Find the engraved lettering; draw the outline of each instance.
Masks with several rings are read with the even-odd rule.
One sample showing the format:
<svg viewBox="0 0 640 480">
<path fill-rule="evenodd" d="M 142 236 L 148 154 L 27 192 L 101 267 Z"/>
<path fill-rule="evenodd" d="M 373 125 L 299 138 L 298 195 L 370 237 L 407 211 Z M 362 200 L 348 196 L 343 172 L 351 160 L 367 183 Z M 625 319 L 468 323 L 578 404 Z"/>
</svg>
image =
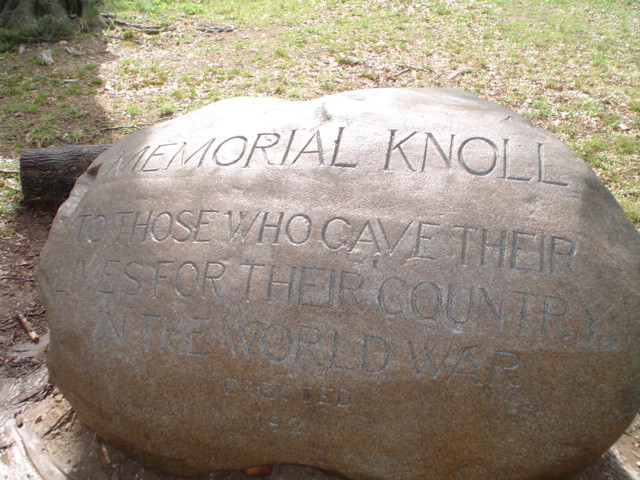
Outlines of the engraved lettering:
<svg viewBox="0 0 640 480">
<path fill-rule="evenodd" d="M 164 147 L 177 145 L 177 143 L 171 143 L 169 144 L 162 144 L 157 146 L 142 165 L 139 172 L 152 172 L 160 170 L 160 168 L 147 168 L 147 164 L 151 161 L 153 157 L 163 157 L 165 154 L 165 152 L 158 152 Z"/>
<path fill-rule="evenodd" d="M 498 147 L 490 140 L 483 137 L 471 137 L 462 142 L 458 150 L 458 160 L 459 162 L 467 172 L 477 176 L 485 176 L 491 173 L 496 167 L 498 155 Z M 476 146 L 479 141 L 491 148 L 490 158 L 490 162 L 489 166 L 483 169 L 480 167 L 474 168 L 469 165 L 465 159 L 464 150 L 471 142 L 476 142 Z M 473 149 L 475 159 L 481 156 L 477 150 L 478 147 Z"/>
<path fill-rule="evenodd" d="M 204 357 L 209 355 L 207 353 L 195 351 L 194 346 L 194 337 L 198 337 L 203 335 L 203 332 L 199 330 L 195 330 L 198 324 L 202 325 L 204 324 L 208 324 L 209 320 L 205 318 L 189 318 L 187 324 L 188 322 L 187 335 L 187 356 Z"/>
<path fill-rule="evenodd" d="M 88 232 L 87 236 L 89 243 L 97 243 L 101 241 L 105 236 L 107 232 L 108 228 L 108 223 L 107 219 L 105 215 L 96 215 L 91 219 L 89 223 Z"/>
<path fill-rule="evenodd" d="M 385 289 L 388 283 L 395 281 L 400 283 L 404 286 L 406 286 L 406 282 L 402 279 L 398 277 L 391 277 L 384 280 L 381 285 L 379 289 L 378 298 L 378 303 L 380 307 L 382 312 L 385 316 L 393 318 L 398 316 L 402 314 L 403 310 L 399 307 L 393 310 L 389 309 L 386 299 L 386 294 Z"/>
<path fill-rule="evenodd" d="M 478 366 L 472 352 L 472 349 L 477 347 L 466 347 L 463 351 L 456 363 L 453 369 L 447 378 L 447 384 L 451 381 L 453 377 L 458 376 L 473 378 L 474 383 L 478 386 L 482 386 L 482 382 L 479 375 Z M 468 368 L 465 369 L 465 363 Z"/>
<path fill-rule="evenodd" d="M 242 136 L 235 136 L 226 139 L 219 144 L 214 151 L 213 155 L 213 159 L 218 166 L 227 166 L 232 165 L 239 161 L 243 157 L 246 150 L 248 141 L 246 137 Z M 240 140 L 240 149 L 235 145 L 230 144 L 235 140 Z M 239 142 L 233 142 L 237 144 Z"/>
<path fill-rule="evenodd" d="M 357 368 L 338 364 L 339 348 L 339 333 L 336 331 L 331 333 L 333 333 L 333 337 L 331 353 L 331 359 L 330 368 L 335 370 L 344 371 L 353 371 Z"/>
<path fill-rule="evenodd" d="M 463 320 L 456 319 L 453 314 L 454 308 L 454 297 L 455 285 L 451 284 L 448 287 L 447 301 L 446 308 L 446 315 L 448 320 L 454 324 L 458 324 L 458 325 L 467 323 L 471 319 L 474 302 L 474 294 L 475 290 L 474 287 L 470 287 L 469 300 L 467 305 L 466 314 Z"/>
<path fill-rule="evenodd" d="M 409 222 L 395 242 L 391 243 L 388 238 L 387 234 L 381 220 L 378 218 L 377 222 L 383 238 L 390 255 L 393 254 L 401 241 L 414 223 L 414 221 Z M 418 252 L 420 251 L 420 242 L 422 238 L 430 239 L 431 237 L 421 237 L 421 231 L 422 223 L 426 223 L 428 225 L 437 225 L 424 222 L 420 222 L 419 230 L 416 241 L 416 246 L 415 251 Z"/>
<path fill-rule="evenodd" d="M 273 238 L 272 244 L 277 245 L 279 244 L 279 238 L 281 226 L 284 214 L 283 212 L 279 212 L 275 213 L 277 220 L 273 223 L 267 223 L 267 219 L 269 215 L 269 212 L 263 212 L 263 218 L 262 223 L 259 232 L 257 241 L 258 245 L 263 243 L 263 236 L 265 228 L 269 228 L 274 229 Z"/>
<path fill-rule="evenodd" d="M 300 267 L 300 274 L 298 298 L 298 304 L 304 306 L 322 308 L 330 308 L 332 303 L 332 296 L 334 281 L 334 276 L 335 272 L 333 270 L 329 271 L 329 276 L 328 289 L 326 289 L 326 295 L 321 295 L 321 297 L 327 296 L 325 302 L 319 302 L 316 295 L 317 302 L 314 303 L 313 299 L 305 298 L 305 294 L 314 292 L 322 291 L 323 287 L 315 283 L 310 283 L 306 281 L 307 272 L 327 272 L 328 269 L 311 267 Z M 321 287 L 319 288 L 312 288 L 314 287 Z"/>
<path fill-rule="evenodd" d="M 160 273 L 161 267 L 174 264 L 174 261 L 158 261 L 156 264 L 154 280 L 153 287 L 153 298 L 157 298 L 158 287 L 158 283 L 160 279 L 165 279 L 169 277 Z"/>
<path fill-rule="evenodd" d="M 519 385 L 511 376 L 509 372 L 519 369 L 520 363 L 520 358 L 515 353 L 498 351 L 494 354 L 491 373 L 491 375 L 487 386 L 493 386 L 495 380 L 498 375 L 498 372 L 501 372 L 506 380 L 513 387 L 519 387 Z"/>
<path fill-rule="evenodd" d="M 234 341 L 234 337 L 229 324 L 226 320 L 223 321 L 224 331 L 226 339 L 229 344 L 232 356 L 232 358 L 236 358 L 240 347 L 244 353 L 246 358 L 251 358 L 252 352 L 252 346 L 257 336 L 257 332 L 254 336 L 254 340 L 251 345 L 247 339 L 244 328 L 241 322 L 238 320 L 237 327 L 239 338 L 239 342 Z"/>
<path fill-rule="evenodd" d="M 249 301 L 250 292 L 252 281 L 254 269 L 257 267 L 260 268 L 266 266 L 263 264 L 242 263 L 241 266 L 245 266 L 249 267 L 249 271 L 248 271 L 246 284 L 245 291 L 245 301 Z"/>
<path fill-rule="evenodd" d="M 566 340 L 571 336 L 562 330 L 559 320 L 563 319 L 569 314 L 570 308 L 568 302 L 562 298 L 551 296 L 544 296 L 544 302 L 542 332 L 543 337 L 547 335 L 548 324 L 552 322 L 563 340 Z M 554 305 L 561 308 L 554 308 Z"/>
<path fill-rule="evenodd" d="M 445 155 L 444 151 L 436 140 L 432 133 L 428 132 L 426 134 L 427 136 L 425 144 L 421 172 L 425 172 L 428 150 L 430 139 L 440 157 L 443 161 L 447 169 L 451 168 L 451 161 L 453 150 L 453 146 L 455 134 L 451 134 L 450 139 L 449 152 L 449 156 Z"/>
<path fill-rule="evenodd" d="M 438 227 L 441 225 L 435 223 L 420 221 L 419 220 L 418 225 L 415 247 L 412 257 L 413 258 L 429 259 L 433 260 L 436 258 L 423 252 L 423 240 L 432 240 L 434 235 L 428 235 L 423 233 L 423 229 L 430 227 Z"/>
<path fill-rule="evenodd" d="M 516 291 L 515 294 L 522 296 L 522 301 L 519 318 L 519 335 L 523 335 L 525 330 L 525 326 L 529 313 L 530 300 L 541 297 L 541 295 L 525 292 Z"/>
<path fill-rule="evenodd" d="M 500 301 L 499 308 L 496 308 L 494 301 L 490 298 L 485 288 L 479 286 L 478 290 L 481 294 L 479 298 L 480 303 L 480 307 L 478 315 L 478 326 L 480 326 L 480 320 L 482 317 L 485 310 L 485 306 L 488 308 L 493 318 L 498 330 L 502 331 L 503 321 L 503 301 L 501 297 Z"/>
<path fill-rule="evenodd" d="M 605 317 L 612 309 L 610 305 L 596 317 L 592 313 L 587 306 L 585 302 L 581 301 L 580 303 L 589 324 L 588 333 L 588 338 L 587 340 L 589 344 L 592 344 L 594 339 L 595 333 L 595 325 Z"/>
<path fill-rule="evenodd" d="M 503 140 L 504 144 L 503 157 L 503 173 L 502 177 L 508 180 L 521 181 L 531 181 L 533 177 L 522 177 L 514 176 L 510 175 L 508 171 L 509 167 L 509 162 L 510 158 L 508 148 L 509 139 L 505 138 Z"/>
<path fill-rule="evenodd" d="M 222 296 L 219 292 L 216 285 L 216 280 L 222 279 L 225 273 L 226 269 L 225 265 L 220 262 L 216 262 L 206 261 L 203 274 L 203 279 L 201 291 L 201 298 L 206 299 L 207 285 L 208 280 L 211 285 L 211 290 L 216 298 L 222 298 Z M 212 274 L 209 273 L 209 269 L 213 267 L 218 270 L 218 273 Z"/>
<path fill-rule="evenodd" d="M 288 156 L 297 131 L 297 129 L 293 129 L 291 132 L 287 145 L 280 163 L 280 165 L 284 165 Z"/>
<path fill-rule="evenodd" d="M 275 275 L 276 266 L 272 265 L 270 267 L 269 283 L 268 281 L 267 291 L 266 302 L 271 302 L 272 294 L 274 286 L 283 286 L 287 287 L 287 305 L 290 305 L 292 302 L 292 298 L 294 290 L 293 288 L 296 270 L 296 267 L 291 267 L 289 273 L 289 277 L 288 281 L 282 280 L 283 281 L 278 281 L 274 279 Z M 248 295 L 248 285 L 247 287 L 247 297 Z"/>
<path fill-rule="evenodd" d="M 298 160 L 303 154 L 317 154 L 318 160 L 319 165 L 324 165 L 324 157 L 322 144 L 321 139 L 320 131 L 316 130 L 312 135 L 302 149 L 294 159 L 291 163 L 291 165 L 295 164 Z M 314 140 L 315 138 L 316 149 L 307 150 L 307 148 Z"/>
<path fill-rule="evenodd" d="M 164 168 L 164 170 L 170 169 L 169 168 L 180 153 L 182 154 L 180 158 L 180 164 L 178 168 L 182 168 L 190 162 L 192 158 L 196 157 L 199 152 L 202 152 L 200 158 L 198 162 L 197 167 L 201 167 L 203 164 L 206 156 L 213 143 L 215 142 L 216 138 L 214 137 L 209 140 L 187 157 L 186 151 L 187 143 L 184 141 L 182 145 L 170 160 Z"/>
<path fill-rule="evenodd" d="M 115 241 L 117 243 L 119 243 L 123 230 L 124 225 L 127 219 L 127 217 L 131 216 L 135 213 L 131 211 L 132 212 L 117 212 L 117 216 L 119 220 L 118 225 L 118 229 Z"/>
<path fill-rule="evenodd" d="M 500 240 L 496 243 L 491 243 L 488 239 L 488 229 L 482 229 L 482 240 L 481 261 L 481 265 L 486 265 L 486 256 L 487 248 L 495 248 L 499 250 L 499 255 L 498 268 L 503 268 L 506 255 L 506 247 L 507 231 L 503 229 L 500 233 Z M 512 258 L 512 262 L 515 262 L 515 252 Z M 464 241 L 466 244 L 466 237 Z"/>
<path fill-rule="evenodd" d="M 340 310 L 344 310 L 345 298 L 347 292 L 349 292 L 349 296 L 352 304 L 357 312 L 365 312 L 364 308 L 360 306 L 356 298 L 356 292 L 362 288 L 364 283 L 364 279 L 359 274 L 354 272 L 342 271 L 340 275 L 339 288 L 339 305 Z M 350 278 L 355 278 L 359 282 L 354 286 L 349 286 L 348 283 Z"/>
<path fill-rule="evenodd" d="M 423 373 L 426 366 L 429 366 L 429 373 L 432 379 L 436 379 L 439 374 L 453 347 L 449 347 L 442 359 L 438 365 L 434 365 L 432 357 L 436 347 L 435 345 L 431 347 L 425 344 L 421 345 L 425 356 L 424 361 L 419 362 L 413 342 L 409 340 L 407 342 L 414 369 L 417 377 L 420 377 Z"/>
<path fill-rule="evenodd" d="M 142 316 L 146 321 L 145 339 L 144 348 L 144 352 L 149 352 L 150 348 L 151 340 L 151 333 L 154 321 L 157 320 L 162 320 L 163 316 L 152 314 L 143 314 Z"/>
<path fill-rule="evenodd" d="M 77 232 L 76 233 L 76 243 L 80 243 L 81 241 L 82 236 L 82 232 L 84 225 L 85 220 L 93 215 L 88 214 L 85 214 L 83 215 L 77 215 L 80 220 L 80 221 Z"/>
<path fill-rule="evenodd" d="M 176 215 L 176 224 L 188 233 L 186 237 L 179 237 L 174 234 L 174 240 L 179 243 L 183 243 L 188 241 L 190 239 L 193 232 L 193 228 L 181 217 L 188 214 L 189 216 L 193 217 L 193 212 L 189 210 L 183 210 Z"/>
<path fill-rule="evenodd" d="M 266 328 L 262 337 L 262 350 L 269 360 L 278 363 L 284 362 L 288 358 L 292 351 L 293 343 L 293 338 L 290 331 L 284 326 L 276 324 L 273 324 Z M 283 347 L 279 353 L 276 349 L 274 353 L 274 343 L 278 344 L 282 344 L 282 342 L 269 342 L 269 334 L 276 330 L 281 334 L 275 334 L 277 338 L 281 339 L 284 338 L 284 349 Z"/>
<path fill-rule="evenodd" d="M 351 223 L 347 220 L 343 218 L 339 217 L 334 217 L 329 220 L 323 225 L 322 232 L 322 240 L 324 244 L 328 249 L 333 250 L 337 250 L 346 245 L 347 243 L 347 238 L 343 235 L 338 241 L 338 243 L 329 242 L 327 238 L 328 231 L 331 225 L 335 222 L 339 222 L 349 228 L 351 227 Z"/>
<path fill-rule="evenodd" d="M 269 165 L 273 165 L 273 163 L 269 161 L 266 150 L 274 146 L 279 142 L 280 138 L 280 134 L 276 133 L 259 133 L 256 138 L 250 150 L 244 167 L 248 167 L 251 160 L 256 150 L 261 150 L 264 159 Z M 259 145 L 260 141 L 264 137 L 271 137 L 271 141 L 267 138 L 266 142 L 271 142 L 264 145 Z"/>
<path fill-rule="evenodd" d="M 391 348 L 385 340 L 379 337 L 366 335 L 364 338 L 364 344 L 362 358 L 361 371 L 367 373 L 376 374 L 385 370 L 388 366 L 391 360 Z M 375 362 L 371 357 L 374 355 L 371 350 L 376 343 L 377 345 L 378 354 Z M 382 353 L 382 360 L 380 360 L 380 353 Z M 381 346 L 382 352 L 380 349 Z"/>
<path fill-rule="evenodd" d="M 73 269 L 68 281 L 67 291 L 72 292 L 74 291 L 74 284 L 75 286 L 77 276 L 79 275 L 80 290 L 79 291 L 83 293 L 87 291 L 88 287 L 88 283 L 87 282 L 88 278 L 86 274 L 85 267 L 85 260 L 77 260 L 74 264 Z"/>
<path fill-rule="evenodd" d="M 145 146 L 140 150 L 132 155 L 129 159 L 125 161 L 125 152 L 123 151 L 113 163 L 106 169 L 102 170 L 102 176 L 106 175 L 113 170 L 115 177 L 121 173 L 133 162 L 132 166 L 130 171 L 133 172 L 139 162 L 150 148 L 150 146 Z"/>
<path fill-rule="evenodd" d="M 200 231 L 201 227 L 206 226 L 210 224 L 209 220 L 206 220 L 204 217 L 209 214 L 214 214 L 218 212 L 217 210 L 200 210 L 197 219 L 194 230 L 194 238 L 193 243 L 210 243 L 212 239 L 208 238 L 200 238 Z"/>
<path fill-rule="evenodd" d="M 420 282 L 413 288 L 411 299 L 412 312 L 420 321 L 427 321 L 434 320 L 439 314 L 442 309 L 443 303 L 441 291 L 439 287 L 434 282 Z M 420 308 L 418 303 L 419 297 L 418 290 L 424 286 L 431 288 L 435 293 L 435 302 L 427 302 L 435 305 L 435 313 L 430 316 L 425 316 Z"/>
<path fill-rule="evenodd" d="M 233 242 L 240 231 L 240 241 L 245 241 L 249 232 L 256 221 L 260 215 L 260 213 L 256 213 L 251 222 L 248 226 L 244 225 L 244 221 L 250 213 L 245 211 L 238 212 L 239 219 L 237 224 L 234 228 L 233 223 L 233 211 L 229 211 L 224 213 L 228 216 L 229 242 Z"/>
<path fill-rule="evenodd" d="M 466 265 L 467 254 L 468 242 L 468 236 L 470 231 L 477 231 L 477 228 L 468 226 L 454 226 L 453 229 L 462 229 L 462 243 L 460 257 L 460 261 L 461 265 Z"/>
<path fill-rule="evenodd" d="M 348 251 L 352 251 L 360 244 L 368 244 L 373 246 L 375 250 L 375 253 L 380 253 L 380 249 L 375 233 L 369 220 L 367 220 L 358 234 L 355 241 Z"/>
<path fill-rule="evenodd" d="M 170 212 L 164 211 L 166 212 L 162 212 L 156 216 L 151 224 L 151 229 L 150 231 L 152 240 L 156 242 L 162 242 L 166 240 L 171 236 L 173 225 L 173 217 Z M 163 228 L 162 223 L 165 222 L 161 218 L 166 218 L 166 224 Z M 161 233 L 158 233 L 158 229 L 159 229 Z M 164 232 L 162 231 L 164 227 Z"/>
<path fill-rule="evenodd" d="M 356 168 L 358 164 L 357 160 L 355 163 L 339 162 L 337 160 L 341 142 L 342 141 L 343 133 L 346 127 L 339 127 L 338 135 L 336 140 L 334 142 L 335 146 L 330 166 L 349 168 Z"/>
<path fill-rule="evenodd" d="M 521 246 L 521 238 L 525 238 L 528 237 L 535 240 L 536 235 L 535 233 L 531 233 L 515 231 L 514 230 L 512 239 L 511 262 L 511 268 L 519 270 L 530 271 L 537 270 L 533 267 L 522 266 L 517 264 L 517 256 L 519 251 L 525 250 L 525 248 Z M 532 244 L 533 240 L 532 239 L 529 243 L 530 246 Z"/>
<path fill-rule="evenodd" d="M 406 154 L 402 148 L 402 144 L 418 133 L 416 130 L 401 140 L 394 144 L 394 141 L 397 130 L 391 128 L 390 134 L 385 161 L 385 165 L 383 170 L 390 170 L 391 156 L 396 149 L 404 162 L 410 171 L 414 172 L 416 171 L 409 161 Z"/>
<path fill-rule="evenodd" d="M 538 143 L 538 182 L 558 186 L 566 187 L 570 184 L 567 182 L 557 181 L 544 178 L 545 176 L 545 170 L 543 150 L 544 143 Z"/>
<path fill-rule="evenodd" d="M 572 268 L 572 262 L 577 250 L 575 243 L 568 238 L 552 236 L 551 241 L 550 264 L 550 272 L 555 274 L 558 262 L 559 261 L 564 264 L 569 271 L 570 272 L 575 275 L 575 273 Z M 565 250 L 563 252 L 559 250 L 561 243 L 565 245 Z"/>
<path fill-rule="evenodd" d="M 297 363 L 300 361 L 302 349 L 306 349 L 309 357 L 314 364 L 321 367 L 325 365 L 318 361 L 314 354 L 313 349 L 318 346 L 322 338 L 321 332 L 317 329 L 312 327 L 300 326 L 297 338 L 295 358 Z M 313 339 L 304 339 L 307 333 L 311 334 Z"/>
<path fill-rule="evenodd" d="M 306 215 L 302 214 L 297 214 L 290 217 L 286 224 L 285 229 L 285 235 L 287 239 L 291 244 L 296 245 L 302 245 L 309 241 L 311 237 L 312 227 L 312 222 L 310 217 Z M 292 227 L 293 223 L 297 219 L 301 219 L 305 227 Z M 300 238 L 296 238 L 292 231 L 296 232 L 297 236 L 300 232 L 301 228 L 306 229 Z M 295 222 L 297 225 L 301 222 Z"/>
<path fill-rule="evenodd" d="M 125 328 L 127 320 L 127 315 L 123 314 L 120 322 L 120 326 L 117 326 L 116 323 L 112 317 L 110 312 L 97 311 L 94 329 L 92 337 L 92 342 L 94 346 L 104 341 L 105 332 L 104 331 L 104 327 L 108 325 L 107 331 L 111 331 L 113 335 L 113 338 L 118 346 L 124 346 Z"/>
<path fill-rule="evenodd" d="M 162 320 L 161 340 L 159 350 L 161 352 L 165 352 L 169 349 L 178 353 L 179 354 L 183 354 L 186 337 L 185 319 L 180 319 L 180 327 L 176 329 L 170 328 L 168 326 L 168 318 L 163 315 Z M 177 335 L 178 343 L 178 347 L 176 350 L 174 342 L 168 343 Z M 173 345 L 170 347 L 167 345 Z"/>
<path fill-rule="evenodd" d="M 109 277 L 113 277 L 115 276 L 113 271 L 109 272 L 106 270 L 109 270 L 109 265 L 121 263 L 117 260 L 107 260 L 103 262 L 99 280 L 98 284 L 97 293 L 108 294 L 113 294 L 116 292 L 103 284 L 106 282 Z M 113 285 L 110 286 L 113 288 Z"/>
<path fill-rule="evenodd" d="M 135 234 L 137 229 L 142 229 L 142 234 L 140 238 L 140 243 L 145 243 L 150 223 L 152 211 L 148 211 L 145 219 L 141 221 L 138 221 L 141 212 L 135 212 L 133 222 L 132 224 L 128 242 L 130 243 L 134 241 Z"/>
<path fill-rule="evenodd" d="M 189 298 L 195 293 L 198 287 L 199 279 L 199 271 L 197 266 L 194 262 L 188 261 L 184 261 L 176 270 L 173 283 L 176 293 L 183 298 Z"/>
</svg>

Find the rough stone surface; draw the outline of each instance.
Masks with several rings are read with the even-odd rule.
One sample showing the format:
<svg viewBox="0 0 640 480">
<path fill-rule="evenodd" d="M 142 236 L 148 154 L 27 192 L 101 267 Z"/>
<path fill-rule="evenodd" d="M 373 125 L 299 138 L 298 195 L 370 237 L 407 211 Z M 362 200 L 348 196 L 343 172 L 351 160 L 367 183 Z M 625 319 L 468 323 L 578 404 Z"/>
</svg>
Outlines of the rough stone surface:
<svg viewBox="0 0 640 480">
<path fill-rule="evenodd" d="M 638 408 L 640 369 L 640 240 L 637 232 L 597 177 L 564 144 L 513 112 L 457 90 L 358 90 L 306 102 L 248 98 L 229 99 L 129 136 L 95 160 L 58 213 L 42 258 L 39 289 L 51 321 L 51 349 L 48 360 L 52 379 L 77 410 L 79 417 L 103 436 L 157 469 L 184 474 L 284 463 L 314 466 L 355 479 L 562 479 L 595 459 L 620 435 Z"/>
</svg>

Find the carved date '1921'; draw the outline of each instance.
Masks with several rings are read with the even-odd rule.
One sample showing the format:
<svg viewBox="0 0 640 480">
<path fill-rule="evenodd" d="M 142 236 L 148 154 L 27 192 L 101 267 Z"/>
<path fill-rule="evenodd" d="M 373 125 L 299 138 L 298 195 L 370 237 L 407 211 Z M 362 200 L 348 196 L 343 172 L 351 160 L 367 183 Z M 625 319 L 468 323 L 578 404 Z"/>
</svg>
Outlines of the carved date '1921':
<svg viewBox="0 0 640 480">
<path fill-rule="evenodd" d="M 261 430 L 269 432 L 279 433 L 286 433 L 294 435 L 309 435 L 311 432 L 311 423 L 309 419 L 293 417 L 267 416 L 258 415 L 258 420 Z"/>
</svg>

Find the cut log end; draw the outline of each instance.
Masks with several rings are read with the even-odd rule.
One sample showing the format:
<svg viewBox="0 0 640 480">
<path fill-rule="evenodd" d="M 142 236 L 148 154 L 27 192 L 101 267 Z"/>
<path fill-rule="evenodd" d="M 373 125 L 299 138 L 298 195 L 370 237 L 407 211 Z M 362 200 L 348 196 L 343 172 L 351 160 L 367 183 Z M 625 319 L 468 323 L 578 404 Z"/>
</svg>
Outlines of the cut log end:
<svg viewBox="0 0 640 480">
<path fill-rule="evenodd" d="M 37 205 L 58 206 L 66 200 L 77 179 L 101 153 L 108 149 L 111 145 L 71 145 L 39 149 L 27 149 L 22 151 L 20 158 L 20 170 L 24 203 L 28 205 Z"/>
</svg>

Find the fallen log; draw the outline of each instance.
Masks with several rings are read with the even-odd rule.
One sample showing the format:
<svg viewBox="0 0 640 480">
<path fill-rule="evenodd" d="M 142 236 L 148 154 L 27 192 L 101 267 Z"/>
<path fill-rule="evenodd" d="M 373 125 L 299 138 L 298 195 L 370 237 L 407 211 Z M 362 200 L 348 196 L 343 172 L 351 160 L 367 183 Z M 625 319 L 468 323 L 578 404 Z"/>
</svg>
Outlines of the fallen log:
<svg viewBox="0 0 640 480">
<path fill-rule="evenodd" d="M 20 158 L 20 171 L 24 204 L 43 204 L 57 206 L 67 198 L 77 179 L 87 168 L 96 157 L 110 147 L 110 145 L 69 145 L 39 149 L 26 149 L 22 151 Z"/>
</svg>

